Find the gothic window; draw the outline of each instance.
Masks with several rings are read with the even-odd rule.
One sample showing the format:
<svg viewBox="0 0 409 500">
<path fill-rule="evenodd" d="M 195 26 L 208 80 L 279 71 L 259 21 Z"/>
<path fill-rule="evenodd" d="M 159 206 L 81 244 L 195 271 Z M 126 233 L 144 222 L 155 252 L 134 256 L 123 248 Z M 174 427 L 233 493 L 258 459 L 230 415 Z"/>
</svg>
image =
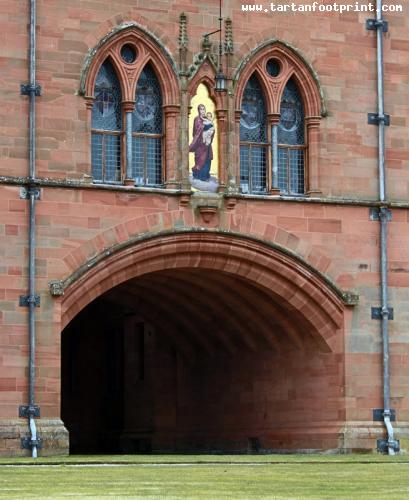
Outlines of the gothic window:
<svg viewBox="0 0 409 500">
<path fill-rule="evenodd" d="M 240 181 L 242 193 L 261 193 L 266 191 L 266 161 L 268 144 L 266 134 L 266 111 L 264 99 L 261 87 L 255 75 L 250 78 L 245 88 L 242 101 L 242 105 L 240 121 Z"/>
<path fill-rule="evenodd" d="M 235 88 L 236 130 L 240 135 L 239 155 L 235 155 L 235 163 L 240 163 L 240 173 L 236 172 L 236 182 L 240 179 L 240 188 L 243 193 L 283 195 L 296 196 L 320 194 L 319 165 L 320 123 L 326 112 L 322 89 L 315 71 L 299 53 L 281 42 L 260 46 L 251 57 L 245 56 L 233 77 L 236 83 Z"/>
<path fill-rule="evenodd" d="M 304 194 L 305 190 L 304 173 L 305 154 L 304 133 L 304 115 L 302 99 L 294 80 L 290 79 L 286 85 L 283 92 L 280 105 L 280 117 L 278 123 L 271 125 L 271 134 L 267 135 L 268 125 L 266 106 L 261 87 L 254 73 L 248 81 L 244 90 L 241 107 L 240 126 L 240 176 L 241 192 L 246 193 L 267 193 L 273 188 L 278 188 L 282 194 Z M 276 75 L 278 69 L 267 66 L 268 73 Z M 271 147 L 271 154 L 267 151 Z"/>
<path fill-rule="evenodd" d="M 132 114 L 132 176 L 135 180 L 137 185 L 144 185 L 153 186 L 162 184 L 162 140 L 163 136 L 162 101 L 162 97 L 158 80 L 151 66 L 147 65 L 143 70 L 138 80 L 137 84 L 135 100 L 135 108 Z"/>
<path fill-rule="evenodd" d="M 94 92 L 95 100 L 92 109 L 92 124 L 91 141 L 92 157 L 91 161 L 92 165 L 92 175 L 95 180 L 108 183 L 115 183 L 121 181 L 121 141 L 122 137 L 121 94 L 120 84 L 112 64 L 107 59 L 101 66 L 96 79 Z"/>
<path fill-rule="evenodd" d="M 277 149 L 272 151 L 272 155 L 278 155 L 278 186 L 281 192 L 288 194 L 303 194 L 305 190 L 304 170 L 305 162 L 304 121 L 304 114 L 302 100 L 297 87 L 293 79 L 290 79 L 286 85 L 281 99 L 280 108 L 280 119 L 277 132 L 278 140 Z"/>
<path fill-rule="evenodd" d="M 160 40 L 152 39 L 148 33 L 136 26 L 127 25 L 108 35 L 104 41 L 93 48 L 91 61 L 87 59 L 81 79 L 80 91 L 84 96 L 90 122 L 90 172 L 95 183 L 123 184 L 129 186 L 165 187 L 169 189 L 179 188 L 178 152 L 175 146 L 176 135 L 179 124 L 180 105 L 179 83 L 175 69 L 176 65 Z"/>
</svg>

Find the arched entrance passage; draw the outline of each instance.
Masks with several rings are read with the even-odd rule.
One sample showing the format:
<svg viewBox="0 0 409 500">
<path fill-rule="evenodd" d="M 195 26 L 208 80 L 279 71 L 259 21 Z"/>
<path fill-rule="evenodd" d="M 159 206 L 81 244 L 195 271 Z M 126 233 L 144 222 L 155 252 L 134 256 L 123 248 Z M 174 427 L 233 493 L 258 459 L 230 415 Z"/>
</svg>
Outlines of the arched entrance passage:
<svg viewBox="0 0 409 500">
<path fill-rule="evenodd" d="M 280 250 L 253 240 L 225 234 L 190 232 L 158 236 L 121 249 L 92 266 L 68 286 L 62 301 L 63 335 L 63 353 L 62 416 L 71 434 L 72 446 L 80 451 L 239 451 L 265 449 L 337 448 L 343 417 L 343 302 L 339 291 L 305 264 Z"/>
</svg>

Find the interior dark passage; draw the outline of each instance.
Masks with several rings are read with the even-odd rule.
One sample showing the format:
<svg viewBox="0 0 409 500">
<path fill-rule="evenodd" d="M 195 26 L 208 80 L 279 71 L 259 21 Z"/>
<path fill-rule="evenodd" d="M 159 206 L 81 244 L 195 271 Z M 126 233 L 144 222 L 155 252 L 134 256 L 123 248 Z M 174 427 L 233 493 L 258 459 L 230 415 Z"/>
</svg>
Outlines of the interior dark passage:
<svg viewBox="0 0 409 500">
<path fill-rule="evenodd" d="M 62 332 L 62 418 L 70 434 L 71 453 L 228 452 L 323 447 L 321 436 L 306 431 L 323 421 L 334 421 L 340 417 L 342 369 L 338 358 L 320 343 L 313 324 L 270 291 L 262 290 L 241 278 L 215 271 L 195 269 L 176 269 L 147 274 L 116 287 L 90 304 Z"/>
</svg>

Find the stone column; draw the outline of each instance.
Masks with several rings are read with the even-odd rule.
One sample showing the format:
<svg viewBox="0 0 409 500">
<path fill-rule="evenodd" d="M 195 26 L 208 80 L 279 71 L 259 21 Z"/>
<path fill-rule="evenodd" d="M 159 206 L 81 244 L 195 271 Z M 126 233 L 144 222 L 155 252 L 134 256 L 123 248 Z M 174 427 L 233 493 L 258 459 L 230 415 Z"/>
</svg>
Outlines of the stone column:
<svg viewBox="0 0 409 500">
<path fill-rule="evenodd" d="M 307 117 L 305 120 L 307 128 L 307 137 L 308 151 L 307 158 L 305 158 L 306 165 L 305 171 L 306 191 L 308 195 L 312 196 L 321 194 L 321 190 L 319 188 L 319 129 L 321 117 L 317 116 Z"/>
<path fill-rule="evenodd" d="M 228 179 L 227 171 L 228 165 L 227 157 L 228 141 L 228 133 L 227 126 L 228 112 L 224 105 L 222 109 L 216 110 L 217 123 L 218 127 L 219 137 L 218 145 L 219 179 L 219 184 L 218 191 L 223 192 L 226 186 Z M 223 96 L 223 101 L 225 101 L 225 96 Z"/>
<path fill-rule="evenodd" d="M 123 102 L 123 111 L 125 115 L 125 135 L 124 142 L 126 154 L 125 155 L 125 175 L 124 184 L 133 186 L 135 184 L 135 180 L 132 174 L 132 114 L 134 109 L 135 103 L 130 101 Z"/>
<path fill-rule="evenodd" d="M 94 104 L 95 98 L 91 96 L 85 97 L 86 109 L 86 121 L 85 126 L 86 132 L 84 136 L 85 144 L 84 150 L 85 152 L 85 164 L 88 168 L 86 172 L 84 172 L 84 181 L 92 181 L 92 159 L 91 155 L 92 145 L 92 109 Z"/>
<path fill-rule="evenodd" d="M 177 165 L 179 157 L 178 150 L 178 131 L 180 128 L 179 118 L 180 118 L 180 105 L 165 105 L 163 109 L 165 121 L 165 127 L 164 152 L 162 156 L 164 160 L 163 164 L 164 172 L 164 184 L 167 189 L 178 189 L 180 181 L 177 174 Z"/>
<path fill-rule="evenodd" d="M 232 155 L 233 163 L 232 167 L 233 173 L 235 179 L 235 183 L 238 189 L 240 189 L 240 124 L 241 110 L 236 110 L 234 113 L 234 124 L 232 142 L 232 149 L 233 147 Z"/>
<path fill-rule="evenodd" d="M 270 194 L 280 194 L 280 190 L 278 184 L 278 126 L 280 119 L 280 114 L 274 113 L 268 115 L 268 142 L 271 143 L 271 147 L 268 153 L 267 158 L 271 158 L 271 160 L 267 162 L 267 169 L 268 167 L 267 179 L 271 178 L 271 181 L 268 185 Z"/>
<path fill-rule="evenodd" d="M 182 189 L 190 190 L 191 188 L 189 177 L 189 95 L 187 87 L 187 76 L 181 76 L 181 96 L 180 119 L 180 125 L 179 140 L 181 155 L 181 163 L 179 177 Z"/>
</svg>

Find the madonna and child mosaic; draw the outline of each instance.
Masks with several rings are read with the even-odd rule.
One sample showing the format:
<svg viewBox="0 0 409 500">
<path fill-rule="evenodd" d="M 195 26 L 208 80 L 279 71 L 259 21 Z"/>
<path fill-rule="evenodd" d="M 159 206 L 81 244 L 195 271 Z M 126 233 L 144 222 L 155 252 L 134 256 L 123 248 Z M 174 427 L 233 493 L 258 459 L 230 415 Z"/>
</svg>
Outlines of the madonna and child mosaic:
<svg viewBox="0 0 409 500">
<path fill-rule="evenodd" d="M 189 118 L 189 132 L 191 139 L 189 146 L 189 158 L 190 180 L 193 189 L 200 191 L 216 192 L 218 187 L 218 156 L 217 133 L 217 122 L 215 118 L 215 106 L 205 85 L 199 84 L 196 95 L 191 99 L 191 112 Z"/>
</svg>

